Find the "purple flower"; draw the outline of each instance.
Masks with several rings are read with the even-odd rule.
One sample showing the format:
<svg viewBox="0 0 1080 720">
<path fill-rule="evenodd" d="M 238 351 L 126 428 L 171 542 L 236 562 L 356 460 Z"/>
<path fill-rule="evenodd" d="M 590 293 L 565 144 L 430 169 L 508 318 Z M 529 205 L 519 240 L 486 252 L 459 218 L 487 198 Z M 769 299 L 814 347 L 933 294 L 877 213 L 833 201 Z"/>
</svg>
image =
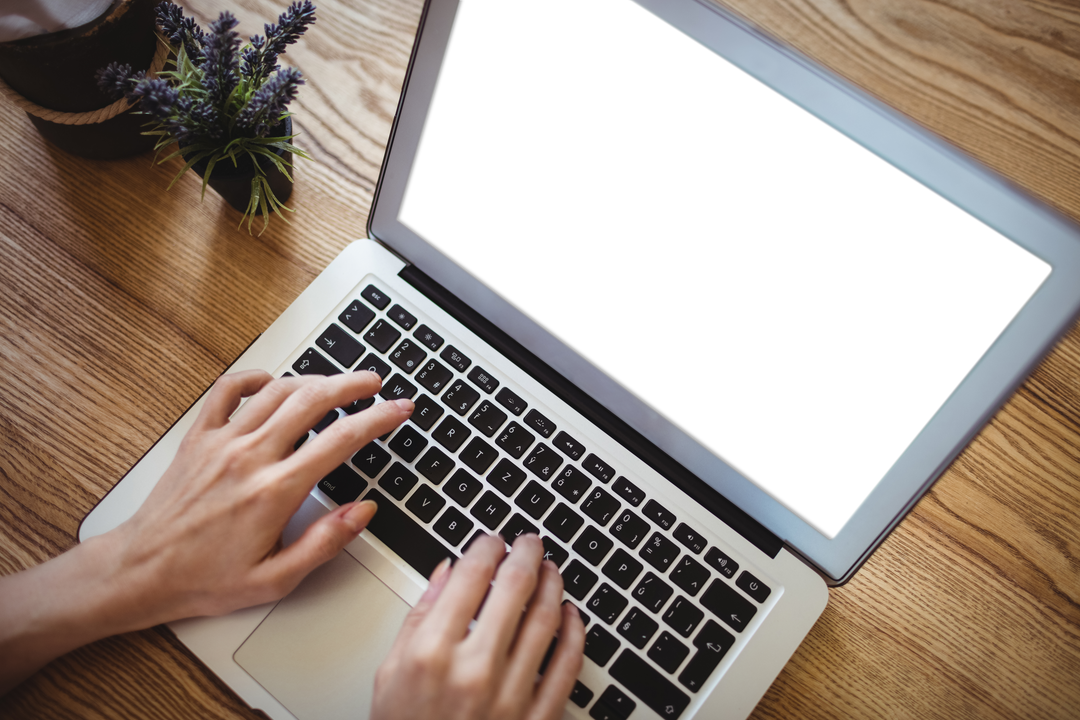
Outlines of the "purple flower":
<svg viewBox="0 0 1080 720">
<path fill-rule="evenodd" d="M 225 11 L 209 26 L 204 45 L 204 59 L 199 68 L 204 72 L 204 85 L 211 103 L 221 109 L 239 81 L 237 71 L 239 62 L 238 53 L 240 38 L 235 29 L 238 20 L 229 12 Z"/>
<path fill-rule="evenodd" d="M 252 97 L 237 117 L 236 128 L 243 130 L 251 129 L 257 137 L 265 137 L 273 126 L 277 124 L 287 105 L 295 98 L 299 86 L 304 82 L 300 71 L 290 66 L 274 74 Z"/>
<path fill-rule="evenodd" d="M 244 62 L 241 66 L 241 72 L 247 77 L 251 77 L 257 80 L 268 77 L 278 68 L 278 56 L 284 53 L 287 46 L 296 42 L 306 30 L 315 20 L 315 6 L 308 0 L 302 2 L 295 2 L 283 13 L 279 16 L 277 24 L 264 26 L 266 35 L 265 39 L 257 35 L 251 38 L 251 47 L 244 52 Z"/>
<path fill-rule="evenodd" d="M 133 92 L 137 83 L 145 77 L 145 70 L 133 73 L 130 65 L 113 62 L 101 69 L 96 74 L 97 83 L 102 92 L 111 99 L 118 100 L 125 97 L 130 101 L 134 100 Z"/>
<path fill-rule="evenodd" d="M 174 47 L 183 46 L 190 61 L 197 64 L 202 60 L 202 48 L 205 38 L 203 31 L 193 18 L 183 16 L 181 8 L 166 0 L 156 7 L 156 13 L 159 27 Z"/>
<path fill-rule="evenodd" d="M 179 92 L 162 79 L 156 78 L 142 81 L 132 90 L 130 100 L 140 100 L 138 109 L 162 122 L 169 120 L 177 105 L 179 98 Z"/>
</svg>

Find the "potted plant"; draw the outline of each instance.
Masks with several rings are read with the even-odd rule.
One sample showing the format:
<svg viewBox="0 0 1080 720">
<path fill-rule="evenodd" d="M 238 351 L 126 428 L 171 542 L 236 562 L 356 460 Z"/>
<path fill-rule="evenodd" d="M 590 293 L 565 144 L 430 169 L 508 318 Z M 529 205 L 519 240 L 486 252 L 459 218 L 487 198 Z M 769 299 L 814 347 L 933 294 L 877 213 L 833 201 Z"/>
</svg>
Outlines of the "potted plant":
<svg viewBox="0 0 1080 720">
<path fill-rule="evenodd" d="M 226 10 L 204 30 L 177 6 L 167 0 L 157 6 L 157 21 L 162 41 L 169 44 L 176 56 L 171 68 L 152 78 L 133 72 L 130 66 L 112 62 L 97 74 L 101 90 L 137 103 L 137 110 L 151 119 L 152 128 L 146 133 L 157 137 L 158 152 L 176 140 L 180 148 L 158 161 L 163 163 L 181 155 L 186 162 L 172 183 L 191 167 L 203 177 L 203 195 L 208 184 L 242 214 L 241 226 L 246 218 L 249 232 L 254 216 L 263 215 L 265 231 L 271 210 L 280 217 L 292 189 L 291 154 L 310 159 L 306 153 L 292 144 L 291 114 L 287 109 L 303 81 L 299 69 L 278 66 L 278 59 L 289 44 L 295 43 L 315 19 L 315 6 L 308 0 L 291 4 L 274 25 L 265 25 L 265 37 L 255 35 L 241 48 L 236 18 Z"/>
</svg>

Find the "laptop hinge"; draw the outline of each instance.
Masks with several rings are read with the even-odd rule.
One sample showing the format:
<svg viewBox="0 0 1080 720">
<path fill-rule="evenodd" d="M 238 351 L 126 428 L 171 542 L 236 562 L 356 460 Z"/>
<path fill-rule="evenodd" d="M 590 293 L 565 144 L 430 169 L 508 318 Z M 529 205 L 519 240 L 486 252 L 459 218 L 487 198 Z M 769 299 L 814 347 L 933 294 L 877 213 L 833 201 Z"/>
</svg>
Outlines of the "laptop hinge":
<svg viewBox="0 0 1080 720">
<path fill-rule="evenodd" d="M 662 475 L 673 482 L 688 495 L 770 557 L 775 558 L 783 547 L 783 541 L 695 475 L 685 468 L 606 408 L 597 402 L 534 354 L 467 305 L 430 277 L 410 263 L 398 275 L 513 362 L 523 368 L 539 382 Z"/>
</svg>

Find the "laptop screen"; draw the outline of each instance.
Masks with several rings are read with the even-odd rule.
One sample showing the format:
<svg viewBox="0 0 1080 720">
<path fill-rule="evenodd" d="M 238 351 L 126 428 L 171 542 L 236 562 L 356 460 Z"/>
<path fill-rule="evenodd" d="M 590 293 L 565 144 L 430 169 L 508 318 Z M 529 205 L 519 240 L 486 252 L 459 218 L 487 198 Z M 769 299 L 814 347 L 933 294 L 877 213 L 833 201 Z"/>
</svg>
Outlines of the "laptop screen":
<svg viewBox="0 0 1080 720">
<path fill-rule="evenodd" d="M 500 0 L 461 0 L 399 213 L 399 220 L 828 538 L 834 537 L 1047 277 L 1052 267 L 696 42 L 628 0 L 547 0 L 541 4 Z"/>
</svg>

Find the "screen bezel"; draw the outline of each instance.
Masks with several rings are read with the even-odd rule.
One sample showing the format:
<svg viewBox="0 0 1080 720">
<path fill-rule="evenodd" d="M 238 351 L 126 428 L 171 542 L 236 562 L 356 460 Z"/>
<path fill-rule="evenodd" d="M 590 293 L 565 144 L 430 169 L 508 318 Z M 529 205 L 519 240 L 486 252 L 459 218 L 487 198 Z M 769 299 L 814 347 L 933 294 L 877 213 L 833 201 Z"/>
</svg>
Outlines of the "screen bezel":
<svg viewBox="0 0 1080 720">
<path fill-rule="evenodd" d="M 709 452 L 397 220 L 398 215 L 456 11 L 458 0 L 427 0 L 368 222 L 368 233 L 420 269 L 578 387 L 588 387 L 594 399 L 777 536 L 836 584 L 849 579 L 1069 327 L 1080 307 L 1080 228 L 945 142 L 812 61 L 721 8 L 698 0 L 632 0 L 667 22 L 1053 266 L 1052 273 L 835 537 L 825 537 L 749 480 Z"/>
</svg>

